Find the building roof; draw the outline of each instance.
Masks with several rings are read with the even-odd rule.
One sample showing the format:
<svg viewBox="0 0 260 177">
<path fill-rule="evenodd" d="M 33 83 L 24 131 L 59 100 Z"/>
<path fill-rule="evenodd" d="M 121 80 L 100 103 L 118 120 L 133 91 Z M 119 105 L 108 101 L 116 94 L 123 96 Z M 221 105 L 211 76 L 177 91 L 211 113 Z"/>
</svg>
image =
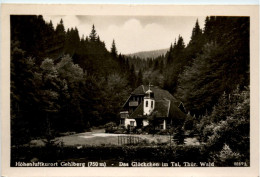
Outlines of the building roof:
<svg viewBox="0 0 260 177">
<path fill-rule="evenodd" d="M 167 99 L 174 103 L 174 104 L 179 105 L 180 103 L 180 101 L 179 101 L 174 97 L 166 90 L 164 90 L 156 86 L 150 86 L 150 90 L 154 93 L 154 97 L 155 101 L 164 100 L 162 99 Z M 123 107 L 125 106 L 125 105 L 131 97 L 133 95 L 145 95 L 145 92 L 149 90 L 149 86 L 143 85 L 141 85 L 135 89 L 131 94 L 124 104 Z"/>
<path fill-rule="evenodd" d="M 175 118 L 179 119 L 184 118 L 187 116 L 174 104 L 172 104 L 172 101 L 167 99 L 165 99 L 161 100 L 155 101 L 155 107 L 153 111 L 154 113 L 155 111 L 157 112 L 156 115 L 157 118 L 170 118 L 175 119 Z M 133 119 L 140 118 L 144 118 L 147 116 L 143 115 L 143 102 L 141 102 L 141 103 L 130 116 L 129 118 L 135 118 Z"/>
<path fill-rule="evenodd" d="M 156 86 L 150 86 L 150 89 L 153 93 L 154 91 L 155 99 L 156 100 L 161 100 L 165 98 L 171 100 L 176 100 L 177 102 L 176 98 L 175 98 L 166 90 L 164 90 Z M 143 85 L 142 85 L 138 87 L 130 94 L 133 95 L 145 95 L 145 92 L 149 90 L 149 86 Z"/>
<path fill-rule="evenodd" d="M 128 117 L 130 118 L 144 118 L 143 111 L 143 101 L 142 101 L 132 114 Z"/>
<path fill-rule="evenodd" d="M 157 111 L 156 116 L 158 118 L 163 118 L 182 119 L 186 117 L 186 116 L 178 106 L 180 106 L 181 101 L 179 101 L 174 97 L 166 90 L 164 90 L 156 86 L 150 86 L 151 91 L 154 93 L 155 107 L 153 111 Z M 130 116 L 129 118 L 146 118 L 146 117 L 143 113 L 143 109 L 144 105 L 143 100 Z M 131 96 L 136 95 L 145 95 L 145 92 L 149 90 L 149 86 L 141 85 L 134 90 L 126 101 L 124 105 L 126 104 L 131 97 Z"/>
</svg>

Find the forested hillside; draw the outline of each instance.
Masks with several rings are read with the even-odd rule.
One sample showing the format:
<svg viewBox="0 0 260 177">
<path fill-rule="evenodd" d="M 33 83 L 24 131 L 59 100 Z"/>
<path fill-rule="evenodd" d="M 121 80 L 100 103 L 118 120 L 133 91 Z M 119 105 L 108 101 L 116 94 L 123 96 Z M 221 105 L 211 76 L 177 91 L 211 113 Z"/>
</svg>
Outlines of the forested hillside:
<svg viewBox="0 0 260 177">
<path fill-rule="evenodd" d="M 150 58 L 150 59 L 154 59 L 160 56 L 161 56 L 165 55 L 168 50 L 169 49 L 160 49 L 160 50 L 144 51 L 139 52 L 126 55 L 127 56 L 131 57 L 135 58 L 134 57 L 142 59 L 145 59 L 143 60 Z"/>
<path fill-rule="evenodd" d="M 183 102 L 188 113 L 186 121 L 183 127 L 185 130 L 200 135 L 201 141 L 206 142 L 207 146 L 212 151 L 212 161 L 217 160 L 224 161 L 228 159 L 245 159 L 248 163 L 249 157 L 249 124 L 250 120 L 249 89 L 249 69 L 250 64 L 249 43 L 250 19 L 247 17 L 218 17 L 213 16 L 205 18 L 205 27 L 201 28 L 197 21 L 192 31 L 192 35 L 189 43 L 185 45 L 181 36 L 171 44 L 169 49 L 165 56 L 161 56 L 155 59 L 150 59 L 146 61 L 129 58 L 129 60 L 137 69 L 139 65 L 140 70 L 143 74 L 143 83 L 149 82 L 158 85 L 172 93 L 178 99 Z"/>
<path fill-rule="evenodd" d="M 62 18 L 58 25 L 54 27 L 51 21 L 47 23 L 43 20 L 42 16 L 11 16 L 11 95 L 12 143 L 26 142 L 30 138 L 44 136 L 52 131 L 54 133 L 70 131 L 81 132 L 88 129 L 93 126 L 102 125 L 111 121 L 118 122 L 118 112 L 121 106 L 133 88 L 140 84 L 134 72 L 134 68 L 129 65 L 127 60 L 122 55 L 118 55 L 115 42 L 111 46 L 111 51 L 108 51 L 96 32 L 94 24 L 91 33 L 85 36 L 79 37 L 77 28 L 64 29 Z"/>
<path fill-rule="evenodd" d="M 249 84 L 249 35 L 250 19 L 246 17 L 217 17 L 213 16 L 205 18 L 205 26 L 200 28 L 198 20 L 194 25 L 189 43 L 185 45 L 182 36 L 173 41 L 165 55 L 143 60 L 138 57 L 124 56 L 117 50 L 115 40 L 112 44 L 109 52 L 104 44 L 93 24 L 91 33 L 80 37 L 77 28 L 65 29 L 62 20 L 57 26 L 53 26 L 52 22 L 45 22 L 41 16 L 11 16 L 11 130 L 12 144 L 22 144 L 34 138 L 44 137 L 70 131 L 83 132 L 94 126 L 102 125 L 108 122 L 119 123 L 119 110 L 133 89 L 142 84 L 152 84 L 167 90 L 183 103 L 188 114 L 181 131 L 186 131 L 199 136 L 202 142 L 206 142 L 207 146 L 214 155 L 210 156 L 221 161 L 224 153 L 229 153 L 226 157 L 249 160 L 249 122 L 250 118 L 249 111 L 249 95 L 250 91 Z"/>
<path fill-rule="evenodd" d="M 129 62 L 133 64 L 138 72 L 140 69 L 144 76 L 143 81 L 149 81 L 155 85 L 158 85 L 169 91 L 182 101 L 193 116 L 194 115 L 199 116 L 205 114 L 206 110 L 210 112 L 220 96 L 224 93 L 229 94 L 238 87 L 243 90 L 243 88 L 249 86 L 249 17 L 207 17 L 205 20 L 205 24 L 204 28 L 201 28 L 197 21 L 192 31 L 191 40 L 185 46 L 182 36 L 180 36 L 171 44 L 169 49 L 165 56 L 160 56 L 155 59 L 149 59 L 146 61 L 139 60 L 135 58 L 129 58 Z"/>
</svg>

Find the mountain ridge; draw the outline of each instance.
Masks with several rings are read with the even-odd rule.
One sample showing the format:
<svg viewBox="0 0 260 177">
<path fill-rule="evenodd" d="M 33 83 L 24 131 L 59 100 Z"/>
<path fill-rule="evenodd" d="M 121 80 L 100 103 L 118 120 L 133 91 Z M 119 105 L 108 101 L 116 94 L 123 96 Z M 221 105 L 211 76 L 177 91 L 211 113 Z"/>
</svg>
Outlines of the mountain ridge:
<svg viewBox="0 0 260 177">
<path fill-rule="evenodd" d="M 169 49 L 170 48 L 167 48 L 163 49 L 154 50 L 146 51 L 142 51 L 134 53 L 126 54 L 126 56 L 134 57 L 138 57 L 144 59 L 151 58 L 155 58 L 161 55 L 165 55 Z"/>
</svg>

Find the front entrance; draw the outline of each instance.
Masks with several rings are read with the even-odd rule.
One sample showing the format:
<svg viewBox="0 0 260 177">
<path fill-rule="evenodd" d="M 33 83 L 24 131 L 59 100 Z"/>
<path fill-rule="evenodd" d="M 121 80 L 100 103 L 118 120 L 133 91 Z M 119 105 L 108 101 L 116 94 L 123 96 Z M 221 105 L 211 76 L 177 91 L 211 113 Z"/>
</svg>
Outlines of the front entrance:
<svg viewBox="0 0 260 177">
<path fill-rule="evenodd" d="M 161 130 L 165 130 L 166 128 L 166 120 L 164 119 L 160 119 L 158 120 L 158 124 L 156 128 L 156 129 Z"/>
<path fill-rule="evenodd" d="M 143 126 L 143 120 L 141 119 L 136 119 L 137 128 L 142 128 Z"/>
<path fill-rule="evenodd" d="M 125 125 L 125 119 L 120 119 L 120 125 Z"/>
</svg>

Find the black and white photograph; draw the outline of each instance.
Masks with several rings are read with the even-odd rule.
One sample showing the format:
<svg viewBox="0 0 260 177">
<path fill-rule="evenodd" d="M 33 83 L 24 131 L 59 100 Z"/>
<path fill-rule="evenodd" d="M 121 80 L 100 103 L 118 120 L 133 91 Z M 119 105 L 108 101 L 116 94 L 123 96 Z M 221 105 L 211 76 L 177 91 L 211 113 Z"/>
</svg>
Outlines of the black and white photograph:
<svg viewBox="0 0 260 177">
<path fill-rule="evenodd" d="M 33 13 L 35 14 L 9 14 L 10 49 L 10 116 L 8 120 L 10 125 L 10 167 L 17 169 L 26 167 L 45 168 L 82 167 L 86 170 L 93 167 L 97 170 L 106 167 L 115 169 L 122 168 L 130 170 L 134 167 L 158 169 L 194 168 L 239 167 L 251 168 L 252 157 L 250 148 L 252 120 L 251 87 L 251 53 L 250 46 L 252 21 L 250 15 L 216 15 L 211 13 L 200 15 L 142 15 L 130 14 L 126 15 L 64 14 Z"/>
</svg>

